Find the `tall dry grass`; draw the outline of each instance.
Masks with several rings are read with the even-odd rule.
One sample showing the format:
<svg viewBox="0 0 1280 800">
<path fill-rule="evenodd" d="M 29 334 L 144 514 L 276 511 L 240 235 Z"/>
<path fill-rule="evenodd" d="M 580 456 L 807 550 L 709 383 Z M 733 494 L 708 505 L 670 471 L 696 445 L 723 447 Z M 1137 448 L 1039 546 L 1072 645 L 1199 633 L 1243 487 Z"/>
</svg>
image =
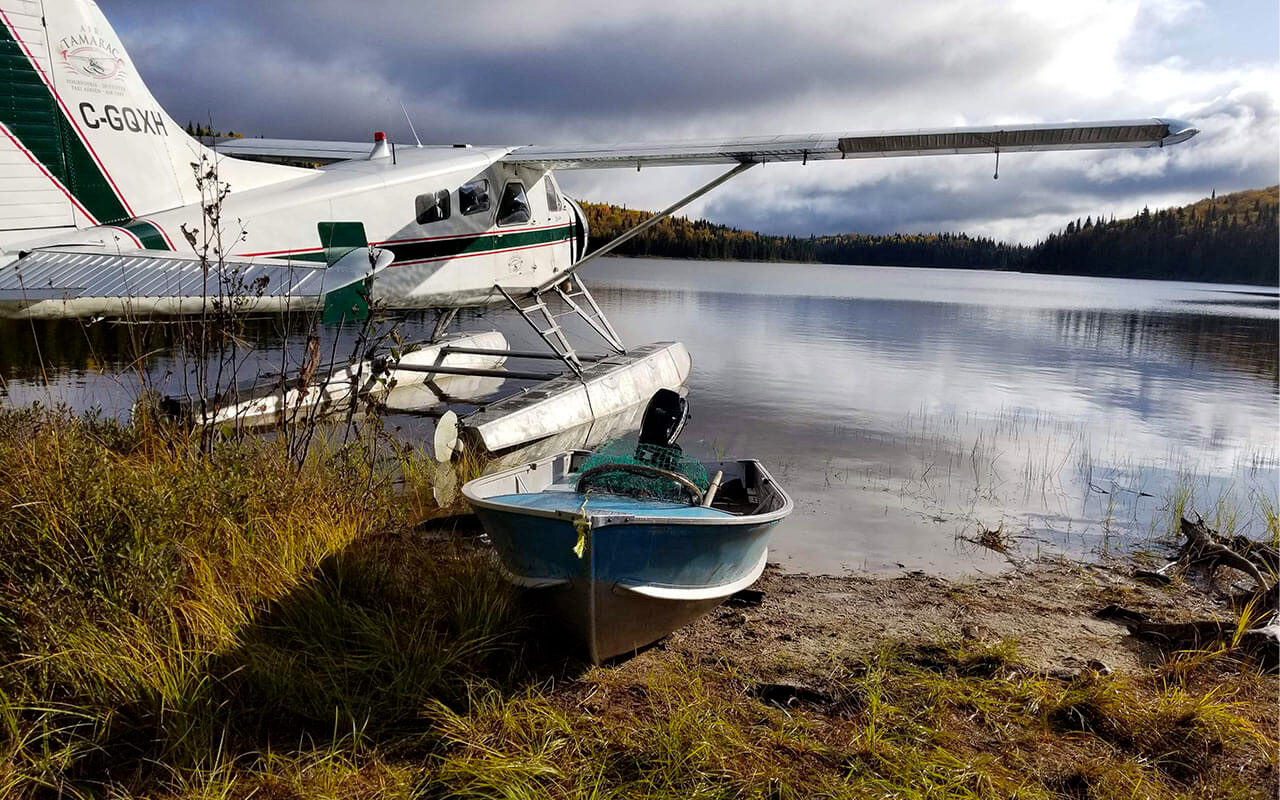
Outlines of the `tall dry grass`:
<svg viewBox="0 0 1280 800">
<path fill-rule="evenodd" d="M 268 439 L 227 441 L 209 451 L 183 432 L 155 425 L 132 425 L 35 408 L 0 414 L 0 797 L 95 796 L 105 787 L 150 786 L 164 771 L 210 770 L 282 739 L 316 741 L 413 725 L 421 707 L 463 696 L 462 684 L 511 667 L 515 659 L 492 657 L 509 646 L 517 619 L 507 590 L 482 556 L 459 551 L 442 561 L 439 546 L 422 552 L 396 496 L 421 493 L 429 469 L 402 470 L 398 459 L 371 459 L 360 441 L 341 447 L 318 447 L 299 465 L 281 442 Z"/>
</svg>

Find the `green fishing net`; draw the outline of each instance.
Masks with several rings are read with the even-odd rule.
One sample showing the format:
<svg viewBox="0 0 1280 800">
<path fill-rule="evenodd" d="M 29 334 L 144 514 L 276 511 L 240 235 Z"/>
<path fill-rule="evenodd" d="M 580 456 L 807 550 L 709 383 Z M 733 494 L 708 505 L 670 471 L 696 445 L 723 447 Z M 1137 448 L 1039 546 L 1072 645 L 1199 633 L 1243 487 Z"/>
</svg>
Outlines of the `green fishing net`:
<svg viewBox="0 0 1280 800">
<path fill-rule="evenodd" d="M 683 454 L 679 448 L 654 445 L 638 445 L 634 442 L 619 439 L 597 448 L 582 464 L 579 475 L 597 466 L 614 465 L 636 465 L 653 467 L 683 475 L 705 493 L 710 483 L 706 470 L 700 462 Z M 645 498 L 652 498 L 675 501 L 686 501 L 689 497 L 688 491 L 675 481 L 658 475 L 638 474 L 633 472 L 605 470 L 590 479 L 589 490 Z"/>
</svg>

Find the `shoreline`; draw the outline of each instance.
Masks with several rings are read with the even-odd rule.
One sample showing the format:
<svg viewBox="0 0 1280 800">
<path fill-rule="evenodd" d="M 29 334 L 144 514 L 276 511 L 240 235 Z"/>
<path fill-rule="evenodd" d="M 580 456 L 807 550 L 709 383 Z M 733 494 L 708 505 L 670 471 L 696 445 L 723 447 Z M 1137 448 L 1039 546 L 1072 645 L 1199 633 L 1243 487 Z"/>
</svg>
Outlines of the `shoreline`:
<svg viewBox="0 0 1280 800">
<path fill-rule="evenodd" d="M 1089 661 L 1103 662 L 1114 672 L 1135 672 L 1167 661 L 1168 653 L 1155 645 L 1130 636 L 1124 624 L 1100 618 L 1095 612 L 1115 604 L 1170 622 L 1183 622 L 1210 617 L 1228 621 L 1227 608 L 1181 580 L 1167 587 L 1152 587 L 1128 576 L 1137 563 L 1128 558 L 1112 559 L 1107 564 L 1055 559 L 1021 562 L 998 574 L 951 577 L 919 570 L 896 574 L 884 573 L 825 575 L 786 572 L 773 562 L 752 589 L 765 594 L 760 605 L 729 601 L 699 621 L 662 640 L 655 649 L 692 655 L 723 645 L 727 654 L 735 643 L 753 642 L 756 647 L 741 647 L 741 659 L 767 658 L 779 652 L 816 662 L 836 652 L 863 657 L 885 643 L 953 639 L 982 643 L 1015 642 L 1024 663 L 1035 669 L 1060 675 L 1085 669 Z"/>
</svg>

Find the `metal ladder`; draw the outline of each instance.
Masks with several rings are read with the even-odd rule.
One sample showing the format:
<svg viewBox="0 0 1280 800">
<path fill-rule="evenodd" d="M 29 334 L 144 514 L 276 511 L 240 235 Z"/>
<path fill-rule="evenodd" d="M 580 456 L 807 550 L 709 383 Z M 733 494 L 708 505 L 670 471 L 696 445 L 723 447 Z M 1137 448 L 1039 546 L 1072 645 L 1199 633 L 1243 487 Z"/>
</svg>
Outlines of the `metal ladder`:
<svg viewBox="0 0 1280 800">
<path fill-rule="evenodd" d="M 555 353 L 562 360 L 578 375 L 582 376 L 582 362 L 566 335 L 558 320 L 562 317 L 577 315 L 617 353 L 624 354 L 626 350 L 616 332 L 585 285 L 576 278 L 570 278 L 551 287 L 570 310 L 556 313 L 547 306 L 547 292 L 535 292 L 528 296 L 529 303 L 525 305 L 499 285 L 494 286 Z M 576 287 L 566 291 L 565 284 L 576 283 Z"/>
<path fill-rule="evenodd" d="M 625 354 L 626 350 L 620 338 L 584 283 L 575 276 L 555 286 L 555 290 L 565 304 L 585 322 L 618 354 Z M 575 302 L 578 298 L 583 299 L 588 308 L 584 309 Z M 576 284 L 576 290 L 565 291 L 566 284 Z"/>
</svg>

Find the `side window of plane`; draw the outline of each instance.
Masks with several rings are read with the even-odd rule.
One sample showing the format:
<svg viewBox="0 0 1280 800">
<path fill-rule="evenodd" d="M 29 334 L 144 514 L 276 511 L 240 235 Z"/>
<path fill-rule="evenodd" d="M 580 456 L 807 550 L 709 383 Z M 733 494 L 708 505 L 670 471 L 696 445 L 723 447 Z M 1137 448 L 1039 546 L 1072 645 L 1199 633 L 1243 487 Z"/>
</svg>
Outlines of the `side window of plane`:
<svg viewBox="0 0 1280 800">
<path fill-rule="evenodd" d="M 555 213 L 561 211 L 560 199 L 555 187 L 549 176 L 544 179 L 546 191 L 547 206 L 550 213 Z"/>
<path fill-rule="evenodd" d="M 447 189 L 422 195 L 416 197 L 416 219 L 419 226 L 448 219 L 450 215 L 450 194 Z"/>
<path fill-rule="evenodd" d="M 497 224 L 501 226 L 527 223 L 531 218 L 531 211 L 523 184 L 517 181 L 506 183 L 498 208 L 497 217 Z"/>
<path fill-rule="evenodd" d="M 487 179 L 478 179 L 459 187 L 459 202 L 460 210 L 463 215 L 469 215 L 486 211 L 490 208 L 489 193 L 489 183 Z"/>
</svg>

